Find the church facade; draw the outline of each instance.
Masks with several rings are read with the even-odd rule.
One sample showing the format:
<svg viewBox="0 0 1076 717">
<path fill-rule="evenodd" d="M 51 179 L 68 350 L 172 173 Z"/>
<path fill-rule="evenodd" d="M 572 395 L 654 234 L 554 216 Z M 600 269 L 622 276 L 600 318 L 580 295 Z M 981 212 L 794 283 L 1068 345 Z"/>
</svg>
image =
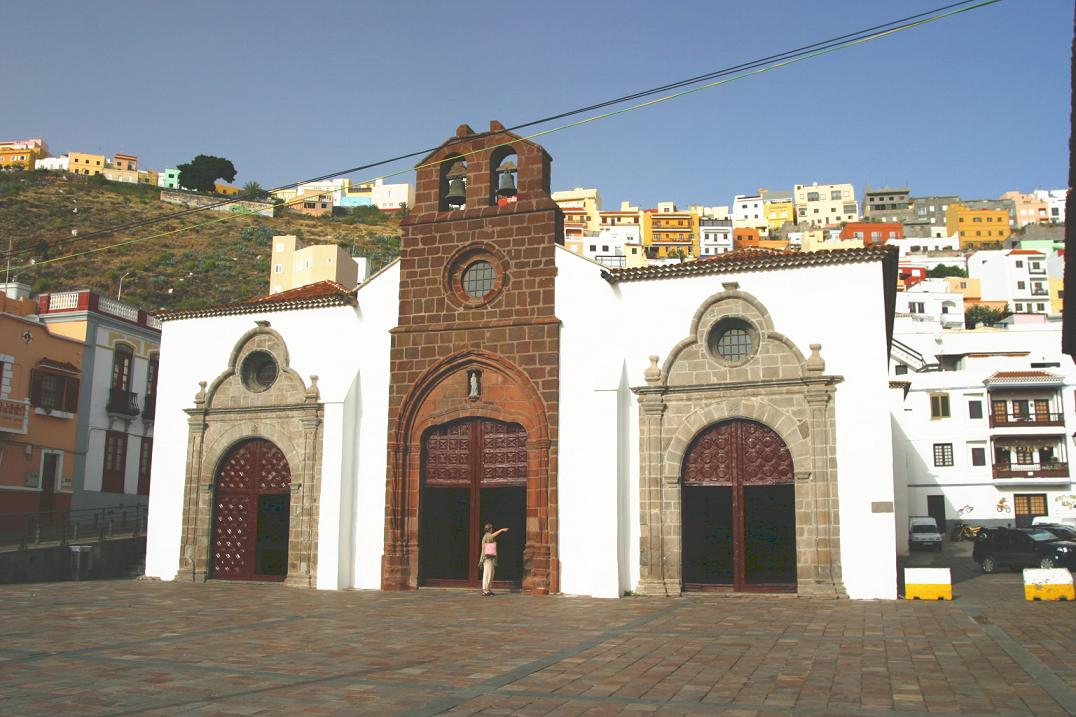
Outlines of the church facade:
<svg viewBox="0 0 1076 717">
<path fill-rule="evenodd" d="M 561 247 L 562 214 L 550 197 L 551 156 L 494 123 L 482 134 L 465 126 L 418 165 L 415 207 L 404 221 L 400 258 L 356 289 L 324 282 L 243 303 L 164 315 L 146 573 L 167 580 L 247 579 L 307 587 L 401 590 L 477 584 L 481 525 L 510 528 L 500 540 L 497 583 L 535 593 L 676 595 L 694 590 L 790 592 L 828 597 L 893 598 L 896 593 L 894 498 L 887 369 L 896 275 L 896 256 L 882 247 L 802 254 L 747 250 L 682 264 L 612 271 Z"/>
</svg>

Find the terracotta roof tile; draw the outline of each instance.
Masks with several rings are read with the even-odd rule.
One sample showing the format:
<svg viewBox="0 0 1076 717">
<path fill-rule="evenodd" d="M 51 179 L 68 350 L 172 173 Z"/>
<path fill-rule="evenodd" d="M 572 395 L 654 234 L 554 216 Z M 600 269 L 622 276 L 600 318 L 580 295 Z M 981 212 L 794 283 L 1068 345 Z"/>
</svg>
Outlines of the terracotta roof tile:
<svg viewBox="0 0 1076 717">
<path fill-rule="evenodd" d="M 1043 252 L 1037 250 L 1023 249 L 1014 249 L 1009 252 L 1009 255 L 1043 255 Z"/>
<path fill-rule="evenodd" d="M 730 273 L 744 271 L 758 271 L 876 261 L 896 261 L 897 251 L 895 247 L 873 246 L 863 248 L 841 249 L 807 252 L 761 248 L 745 248 L 685 263 L 634 268 L 611 269 L 603 273 L 604 278 L 611 283 L 630 281 L 655 280 L 685 276 Z"/>
<path fill-rule="evenodd" d="M 986 384 L 1060 384 L 1063 380 L 1062 376 L 1044 371 L 1032 370 L 1025 370 L 1021 371 L 997 371 L 983 381 Z"/>
<path fill-rule="evenodd" d="M 157 315 L 161 321 L 256 313 L 268 311 L 282 311 L 356 304 L 355 291 L 336 282 L 327 280 L 277 293 L 257 297 L 240 302 L 197 309 L 166 312 Z"/>
</svg>

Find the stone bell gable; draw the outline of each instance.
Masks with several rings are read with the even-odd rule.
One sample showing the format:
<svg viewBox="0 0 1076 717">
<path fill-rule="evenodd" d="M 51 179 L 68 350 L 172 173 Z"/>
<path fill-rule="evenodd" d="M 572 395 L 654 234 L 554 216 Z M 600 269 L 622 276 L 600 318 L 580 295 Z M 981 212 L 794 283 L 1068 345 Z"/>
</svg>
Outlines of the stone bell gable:
<svg viewBox="0 0 1076 717">
<path fill-rule="evenodd" d="M 424 440 L 451 421 L 495 420 L 526 430 L 526 543 L 523 560 L 523 588 L 536 592 L 557 591 L 556 530 L 556 471 L 559 382 L 560 322 L 554 314 L 555 246 L 562 241 L 562 213 L 550 196 L 550 157 L 542 147 L 508 132 L 495 120 L 487 133 L 476 133 L 466 125 L 417 166 L 416 205 L 403 221 L 400 257 L 399 324 L 392 332 L 385 540 L 381 586 L 386 589 L 409 589 L 419 587 L 421 503 Z M 514 183 L 514 194 L 498 192 L 504 182 Z"/>
</svg>

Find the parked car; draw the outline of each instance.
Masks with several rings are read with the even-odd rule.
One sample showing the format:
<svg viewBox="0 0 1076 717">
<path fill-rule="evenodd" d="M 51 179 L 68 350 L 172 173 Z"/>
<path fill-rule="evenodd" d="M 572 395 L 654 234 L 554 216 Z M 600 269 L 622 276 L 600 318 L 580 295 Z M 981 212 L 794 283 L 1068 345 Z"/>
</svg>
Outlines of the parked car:
<svg viewBox="0 0 1076 717">
<path fill-rule="evenodd" d="M 1019 568 L 1030 567 L 1052 568 L 1059 567 L 1076 568 L 1076 542 L 1060 539 L 1051 532 L 1040 527 L 1014 529 L 1002 528 L 982 530 L 976 538 L 972 556 L 985 573 L 992 573 L 1001 567 Z"/>
<path fill-rule="evenodd" d="M 1076 531 L 1076 518 L 1070 517 L 1048 516 L 1035 516 L 1032 520 L 1032 527 L 1037 527 L 1041 525 L 1061 525 Z"/>
<path fill-rule="evenodd" d="M 915 550 L 916 548 L 942 550 L 942 536 L 934 518 L 927 516 L 911 516 L 909 520 L 909 550 Z"/>
<path fill-rule="evenodd" d="M 1035 528 L 1045 530 L 1050 532 L 1060 539 L 1070 541 L 1076 541 L 1076 529 L 1067 525 L 1039 523 L 1033 526 Z"/>
</svg>

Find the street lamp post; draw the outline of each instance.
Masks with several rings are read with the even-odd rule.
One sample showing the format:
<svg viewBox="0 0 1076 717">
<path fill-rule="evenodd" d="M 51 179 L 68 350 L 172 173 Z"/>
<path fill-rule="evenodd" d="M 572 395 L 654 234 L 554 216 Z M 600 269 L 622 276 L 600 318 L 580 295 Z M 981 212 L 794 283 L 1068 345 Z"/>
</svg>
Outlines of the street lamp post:
<svg viewBox="0 0 1076 717">
<path fill-rule="evenodd" d="M 129 271 L 120 276 L 117 294 L 117 300 L 120 300 L 122 296 L 123 284 L 124 279 L 134 271 Z"/>
</svg>

